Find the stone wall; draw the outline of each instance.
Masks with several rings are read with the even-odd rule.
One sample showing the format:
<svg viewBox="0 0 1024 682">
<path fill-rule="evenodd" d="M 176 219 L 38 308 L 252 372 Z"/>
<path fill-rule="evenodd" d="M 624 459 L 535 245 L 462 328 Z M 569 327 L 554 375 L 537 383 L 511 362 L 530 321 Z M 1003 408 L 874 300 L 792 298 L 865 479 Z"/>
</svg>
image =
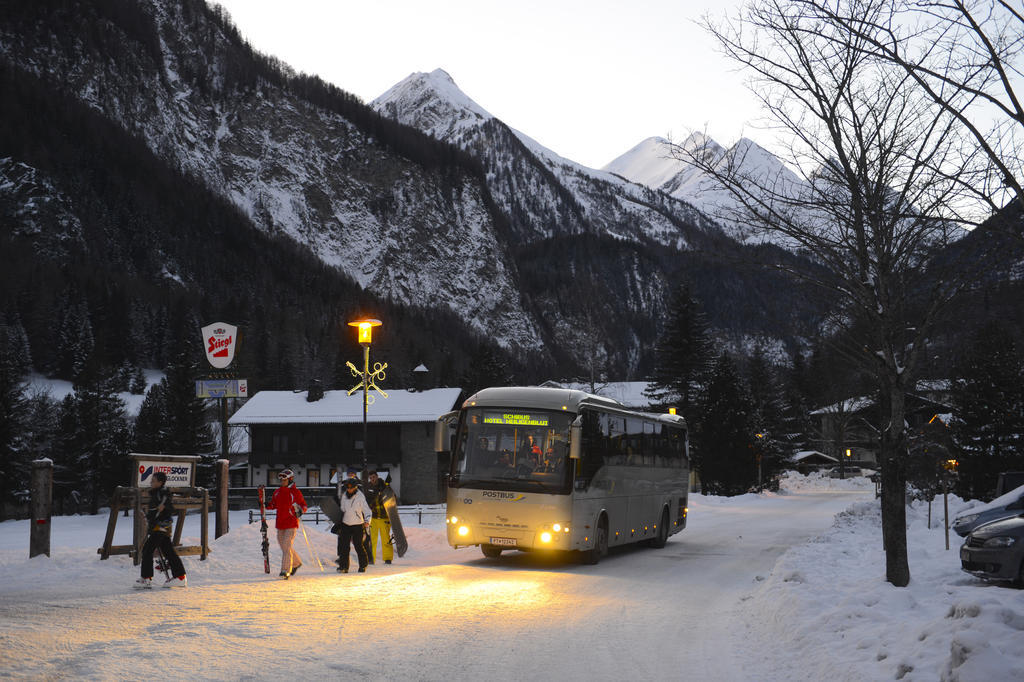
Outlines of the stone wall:
<svg viewBox="0 0 1024 682">
<path fill-rule="evenodd" d="M 436 504 L 444 501 L 439 486 L 438 458 L 433 449 L 433 423 L 406 423 L 401 425 L 401 449 L 402 453 L 401 470 L 402 474 L 400 504 Z"/>
</svg>

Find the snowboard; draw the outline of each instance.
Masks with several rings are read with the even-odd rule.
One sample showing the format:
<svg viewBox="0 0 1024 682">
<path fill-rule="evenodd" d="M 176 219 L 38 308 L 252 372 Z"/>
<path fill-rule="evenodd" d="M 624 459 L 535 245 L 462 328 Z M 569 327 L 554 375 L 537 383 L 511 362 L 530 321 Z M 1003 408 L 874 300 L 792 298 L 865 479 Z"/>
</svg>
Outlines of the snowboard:
<svg viewBox="0 0 1024 682">
<path fill-rule="evenodd" d="M 408 549 L 408 544 L 400 518 L 397 506 L 397 499 L 392 489 L 389 486 L 384 488 L 381 497 L 383 504 L 391 525 L 391 532 L 395 549 L 398 556 L 402 558 Z"/>
<path fill-rule="evenodd" d="M 342 520 L 342 513 L 338 504 L 334 497 L 329 496 L 320 499 L 318 504 L 322 512 L 335 524 L 341 524 Z"/>
<path fill-rule="evenodd" d="M 334 497 L 326 497 L 320 499 L 319 504 L 321 510 L 335 525 L 341 525 L 342 521 L 342 513 L 338 504 Z M 371 546 L 369 533 L 364 531 L 362 538 L 362 543 L 367 555 L 369 563 L 373 563 L 373 555 Z"/>
</svg>

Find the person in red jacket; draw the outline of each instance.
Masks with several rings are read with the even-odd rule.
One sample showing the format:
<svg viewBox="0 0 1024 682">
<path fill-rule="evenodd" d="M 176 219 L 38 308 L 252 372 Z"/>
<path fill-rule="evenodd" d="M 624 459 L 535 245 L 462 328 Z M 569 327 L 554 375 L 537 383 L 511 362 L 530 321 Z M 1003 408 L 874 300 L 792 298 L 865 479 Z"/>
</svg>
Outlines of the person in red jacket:
<svg viewBox="0 0 1024 682">
<path fill-rule="evenodd" d="M 298 554 L 294 551 L 293 546 L 299 523 L 299 516 L 307 510 L 307 505 L 303 496 L 294 483 L 294 471 L 287 469 L 278 474 L 280 487 L 274 491 L 270 505 L 275 511 L 277 535 L 277 540 L 282 552 L 280 577 L 286 579 L 296 572 L 302 565 L 301 559 Z"/>
</svg>

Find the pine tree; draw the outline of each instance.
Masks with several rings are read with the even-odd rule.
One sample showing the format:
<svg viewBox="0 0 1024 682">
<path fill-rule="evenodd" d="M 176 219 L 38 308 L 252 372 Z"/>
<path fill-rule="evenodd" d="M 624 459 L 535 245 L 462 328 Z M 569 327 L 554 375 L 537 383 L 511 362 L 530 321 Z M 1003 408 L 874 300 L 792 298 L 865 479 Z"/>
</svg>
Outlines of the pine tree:
<svg viewBox="0 0 1024 682">
<path fill-rule="evenodd" d="M 209 423 L 206 417 L 204 401 L 196 398 L 195 389 L 195 382 L 200 373 L 198 363 L 194 358 L 199 357 L 198 352 L 186 351 L 178 354 L 166 371 L 166 376 L 161 382 L 165 408 L 166 427 L 161 436 L 160 451 L 171 454 L 197 454 L 202 455 L 214 453 L 216 449 Z"/>
<path fill-rule="evenodd" d="M 58 364 L 57 371 L 59 377 L 71 380 L 75 380 L 83 370 L 94 348 L 94 338 L 86 304 L 82 302 L 69 306 L 64 315 L 58 333 Z"/>
<path fill-rule="evenodd" d="M 117 484 L 127 484 L 129 470 L 127 456 L 130 433 L 123 401 L 117 396 L 116 381 L 111 371 L 100 366 L 94 356 L 87 363 L 74 384 L 74 392 L 65 403 L 63 428 L 67 429 L 63 437 L 72 471 L 78 475 L 84 484 L 82 490 L 92 514 L 98 513 L 101 499 L 105 499 Z"/>
<path fill-rule="evenodd" d="M 60 458 L 58 450 L 59 406 L 51 397 L 49 393 L 43 392 L 37 392 L 27 397 L 26 405 L 25 438 L 27 450 L 31 453 L 31 459 L 49 458 L 55 463 L 55 467 Z M 56 480 L 54 498 L 57 499 Z"/>
<path fill-rule="evenodd" d="M 146 388 L 147 384 L 145 375 L 141 367 L 136 366 L 131 375 L 130 382 L 128 390 L 134 395 L 142 395 L 146 393 Z"/>
<path fill-rule="evenodd" d="M 22 374 L 15 356 L 0 349 L 0 520 L 4 520 L 4 508 L 7 501 L 27 502 L 30 473 L 29 460 L 31 456 L 24 437 L 27 418 L 26 409 L 26 389 Z"/>
<path fill-rule="evenodd" d="M 503 352 L 493 344 L 488 342 L 482 342 L 471 356 L 467 367 L 461 378 L 462 387 L 470 394 L 487 387 L 509 385 L 513 379 Z"/>
<path fill-rule="evenodd" d="M 153 385 L 146 394 L 134 424 L 132 443 L 132 447 L 135 452 L 156 454 L 163 451 L 164 434 L 167 421 L 166 399 L 164 393 L 165 384 L 161 382 Z"/>
<path fill-rule="evenodd" d="M 752 404 L 751 426 L 754 430 L 754 442 L 755 458 L 759 463 L 759 483 L 777 487 L 777 476 L 786 464 L 786 457 L 792 454 L 793 435 L 786 430 L 785 415 L 785 403 L 782 393 L 781 383 L 774 368 L 769 364 L 762 349 L 758 345 L 747 363 L 746 382 L 749 387 Z"/>
<path fill-rule="evenodd" d="M 957 491 L 964 498 L 988 499 L 993 495 L 999 471 L 1024 469 L 1024 365 L 1011 335 L 1000 324 L 992 322 L 979 329 L 962 353 L 954 371 L 956 378 L 953 390 L 954 413 L 953 430 L 962 454 Z"/>
<path fill-rule="evenodd" d="M 694 385 L 706 373 L 711 356 L 711 347 L 707 321 L 699 303 L 692 296 L 688 285 L 682 284 L 676 292 L 668 309 L 668 318 L 655 350 L 655 369 L 650 378 L 650 385 L 646 394 L 654 403 L 662 405 L 676 404 L 683 415 L 690 419 L 690 407 Z"/>
<path fill-rule="evenodd" d="M 699 421 L 696 436 L 698 456 L 696 462 L 704 493 L 732 495 L 745 492 L 756 483 L 756 462 L 754 448 L 753 410 L 754 406 L 748 390 L 733 361 L 727 354 L 723 353 L 713 367 L 704 393 L 699 403 Z"/>
</svg>

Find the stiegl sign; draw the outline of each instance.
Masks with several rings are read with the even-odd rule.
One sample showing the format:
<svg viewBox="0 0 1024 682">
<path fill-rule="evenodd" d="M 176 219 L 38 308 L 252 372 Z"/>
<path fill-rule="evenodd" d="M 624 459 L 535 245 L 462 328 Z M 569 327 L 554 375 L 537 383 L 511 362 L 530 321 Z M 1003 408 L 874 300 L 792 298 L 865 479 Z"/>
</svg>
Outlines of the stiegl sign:
<svg viewBox="0 0 1024 682">
<path fill-rule="evenodd" d="M 233 362 L 237 336 L 237 327 L 223 322 L 218 322 L 201 328 L 204 347 L 208 361 L 214 368 L 221 369 L 227 368 Z"/>
</svg>

